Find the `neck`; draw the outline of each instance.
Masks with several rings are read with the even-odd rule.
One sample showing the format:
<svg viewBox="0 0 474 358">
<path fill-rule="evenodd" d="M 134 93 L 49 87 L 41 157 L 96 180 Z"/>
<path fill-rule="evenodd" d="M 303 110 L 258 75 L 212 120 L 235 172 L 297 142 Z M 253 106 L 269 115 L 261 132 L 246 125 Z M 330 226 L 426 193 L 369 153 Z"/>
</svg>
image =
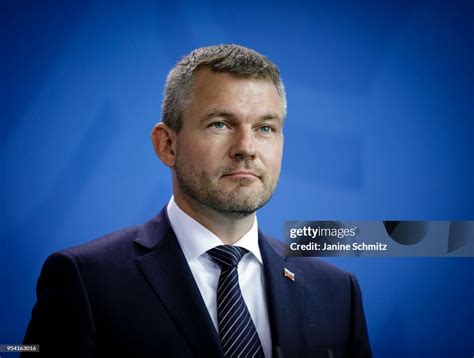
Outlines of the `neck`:
<svg viewBox="0 0 474 358">
<path fill-rule="evenodd" d="M 254 223 L 256 214 L 254 213 L 242 218 L 235 218 L 224 215 L 210 208 L 204 206 L 198 203 L 194 200 L 182 194 L 175 193 L 174 199 L 179 208 L 213 233 L 225 244 L 232 245 L 243 237 L 251 228 Z"/>
</svg>

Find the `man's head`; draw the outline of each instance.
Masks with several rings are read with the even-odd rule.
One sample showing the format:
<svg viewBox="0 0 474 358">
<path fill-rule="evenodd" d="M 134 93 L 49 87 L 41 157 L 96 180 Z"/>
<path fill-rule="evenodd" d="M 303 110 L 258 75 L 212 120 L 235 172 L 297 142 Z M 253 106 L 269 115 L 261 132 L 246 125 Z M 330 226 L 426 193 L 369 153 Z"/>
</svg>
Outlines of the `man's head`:
<svg viewBox="0 0 474 358">
<path fill-rule="evenodd" d="M 162 122 L 177 132 L 180 131 L 182 124 L 182 112 L 192 99 L 192 90 L 195 77 L 199 69 L 206 68 L 210 69 L 214 72 L 229 73 L 242 78 L 253 78 L 265 80 L 273 82 L 282 101 L 283 111 L 284 116 L 286 116 L 286 96 L 283 83 L 278 69 L 274 64 L 265 57 L 258 53 L 250 49 L 236 45 L 216 45 L 193 50 L 191 53 L 181 59 L 169 73 L 167 78 L 162 105 Z"/>
<path fill-rule="evenodd" d="M 285 93 L 277 68 L 270 61 L 254 51 L 235 45 L 219 45 L 196 50 L 184 58 L 173 68 L 168 77 L 163 104 L 163 122 L 155 126 L 152 137 L 156 152 L 160 158 L 173 172 L 173 187 L 175 199 L 195 211 L 211 211 L 230 218 L 241 218 L 252 214 L 269 200 L 276 186 L 280 171 L 283 143 L 283 120 L 286 113 Z"/>
</svg>

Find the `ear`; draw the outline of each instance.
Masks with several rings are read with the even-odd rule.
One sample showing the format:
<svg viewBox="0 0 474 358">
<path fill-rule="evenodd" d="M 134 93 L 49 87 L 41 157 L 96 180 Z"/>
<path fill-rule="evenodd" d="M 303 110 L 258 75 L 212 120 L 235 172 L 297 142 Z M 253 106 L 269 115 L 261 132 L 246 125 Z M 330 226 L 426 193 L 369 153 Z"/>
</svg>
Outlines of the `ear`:
<svg viewBox="0 0 474 358">
<path fill-rule="evenodd" d="M 155 151 L 160 160 L 168 167 L 174 167 L 176 160 L 176 143 L 177 137 L 176 132 L 165 124 L 161 122 L 154 126 L 151 134 L 151 138 L 154 146 Z"/>
</svg>

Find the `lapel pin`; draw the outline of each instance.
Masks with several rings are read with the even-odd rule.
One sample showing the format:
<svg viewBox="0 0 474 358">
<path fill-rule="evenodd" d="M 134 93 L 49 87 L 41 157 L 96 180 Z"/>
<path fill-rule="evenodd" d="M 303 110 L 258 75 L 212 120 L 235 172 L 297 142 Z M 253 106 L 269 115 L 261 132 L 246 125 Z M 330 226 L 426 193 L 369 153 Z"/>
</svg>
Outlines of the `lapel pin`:
<svg viewBox="0 0 474 358">
<path fill-rule="evenodd" d="M 286 268 L 284 268 L 284 277 L 285 277 L 290 280 L 293 281 L 295 281 L 295 274 Z"/>
</svg>

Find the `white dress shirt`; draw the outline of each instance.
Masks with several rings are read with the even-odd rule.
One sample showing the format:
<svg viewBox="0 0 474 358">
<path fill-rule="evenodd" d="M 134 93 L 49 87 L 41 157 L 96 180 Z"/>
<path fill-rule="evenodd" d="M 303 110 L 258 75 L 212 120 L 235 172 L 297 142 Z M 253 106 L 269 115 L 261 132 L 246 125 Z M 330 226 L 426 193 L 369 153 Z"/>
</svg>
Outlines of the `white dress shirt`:
<svg viewBox="0 0 474 358">
<path fill-rule="evenodd" d="M 218 333 L 217 306 L 216 294 L 220 272 L 220 267 L 212 261 L 207 251 L 217 246 L 225 244 L 218 237 L 198 222 L 181 210 L 174 201 L 172 196 L 167 207 L 167 211 L 170 222 L 202 296 L 215 327 Z M 263 264 L 258 243 L 258 226 L 256 218 L 252 227 L 239 241 L 233 245 L 242 247 L 248 250 L 239 263 L 238 267 L 239 283 L 244 300 L 254 323 L 266 358 L 272 356 L 270 328 L 269 324 L 263 273 Z"/>
</svg>

